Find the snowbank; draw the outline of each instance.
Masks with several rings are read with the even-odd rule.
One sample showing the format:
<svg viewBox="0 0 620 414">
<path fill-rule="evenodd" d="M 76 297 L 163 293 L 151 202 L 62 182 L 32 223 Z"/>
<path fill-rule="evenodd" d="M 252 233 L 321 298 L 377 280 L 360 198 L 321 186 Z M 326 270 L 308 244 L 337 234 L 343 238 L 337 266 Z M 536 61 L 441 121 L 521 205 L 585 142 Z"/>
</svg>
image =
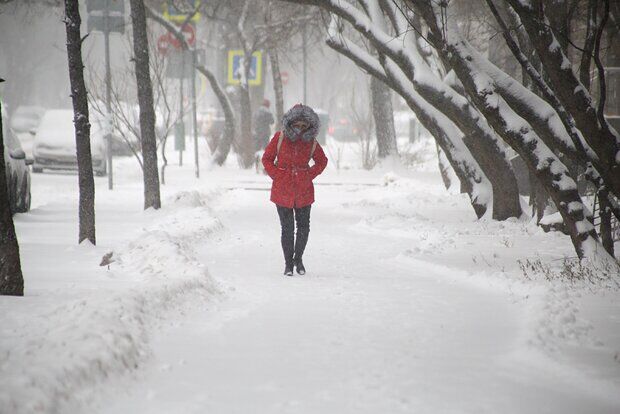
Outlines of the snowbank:
<svg viewBox="0 0 620 414">
<path fill-rule="evenodd" d="M 523 317 L 520 330 L 520 346 L 514 350 L 514 358 L 511 363 L 534 369 L 542 362 L 567 381 L 582 386 L 606 399 L 612 398 L 620 405 L 616 390 L 620 387 L 620 328 L 617 317 L 620 300 L 620 277 L 612 274 L 603 275 L 599 268 L 586 263 L 579 264 L 568 237 L 558 232 L 546 233 L 527 217 L 500 222 L 484 219 L 477 221 L 464 195 L 451 196 L 433 181 L 422 175 L 417 178 L 405 178 L 396 174 L 386 174 L 383 178 L 383 186 L 360 189 L 358 201 L 342 205 L 352 214 L 364 211 L 354 229 L 362 235 L 386 235 L 402 240 L 402 250 L 395 260 L 413 269 L 427 267 L 440 269 L 447 283 L 468 283 L 484 289 L 502 290 L 519 309 Z"/>
<path fill-rule="evenodd" d="M 217 190 L 205 193 L 191 191 L 176 194 L 164 204 L 165 208 L 159 211 L 142 213 L 149 223 L 131 222 L 131 217 L 119 225 L 134 227 L 133 237 L 114 247 L 108 266 L 98 267 L 101 256 L 93 246 L 82 246 L 69 252 L 75 262 L 88 255 L 91 261 L 81 269 L 80 279 L 70 284 L 68 291 L 41 284 L 31 286 L 30 295 L 23 298 L 7 298 L 0 302 L 0 310 L 5 315 L 0 334 L 0 412 L 5 413 L 52 413 L 61 411 L 63 406 L 74 403 L 79 393 L 114 373 L 120 373 L 137 368 L 149 353 L 148 340 L 149 328 L 165 310 L 194 294 L 206 297 L 219 292 L 205 267 L 196 259 L 193 244 L 199 238 L 205 238 L 222 228 L 221 224 L 206 205 L 220 194 Z"/>
</svg>

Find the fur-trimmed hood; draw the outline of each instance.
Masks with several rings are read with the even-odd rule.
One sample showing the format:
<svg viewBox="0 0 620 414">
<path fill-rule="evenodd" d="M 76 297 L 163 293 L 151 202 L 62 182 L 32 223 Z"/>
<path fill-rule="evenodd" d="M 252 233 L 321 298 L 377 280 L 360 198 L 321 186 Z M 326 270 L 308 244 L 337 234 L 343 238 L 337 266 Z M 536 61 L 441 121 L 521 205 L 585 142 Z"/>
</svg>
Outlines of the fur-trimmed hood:
<svg viewBox="0 0 620 414">
<path fill-rule="evenodd" d="M 317 137 L 320 127 L 320 121 L 318 116 L 311 107 L 301 104 L 297 104 L 284 114 L 282 122 L 284 133 L 291 141 L 295 141 L 300 138 L 304 141 L 311 141 Z M 294 122 L 301 119 L 308 124 L 309 128 L 302 133 L 291 126 L 295 123 Z"/>
</svg>

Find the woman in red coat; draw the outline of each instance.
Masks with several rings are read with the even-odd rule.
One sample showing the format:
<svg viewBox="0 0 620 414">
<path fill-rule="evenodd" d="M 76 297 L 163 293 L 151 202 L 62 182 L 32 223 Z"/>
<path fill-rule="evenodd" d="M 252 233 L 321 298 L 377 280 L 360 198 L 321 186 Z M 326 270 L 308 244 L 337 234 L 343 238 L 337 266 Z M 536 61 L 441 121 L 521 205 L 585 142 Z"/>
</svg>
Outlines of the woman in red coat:
<svg viewBox="0 0 620 414">
<path fill-rule="evenodd" d="M 297 104 L 286 113 L 283 118 L 283 130 L 276 133 L 265 149 L 262 162 L 267 173 L 273 179 L 270 200 L 276 204 L 281 226 L 281 242 L 285 260 L 285 275 L 292 276 L 294 266 L 299 275 L 305 274 L 305 270 L 302 260 L 302 256 L 308 239 L 309 231 L 310 209 L 314 199 L 314 188 L 312 180 L 324 170 L 327 164 L 327 159 L 323 150 L 316 140 L 320 125 L 320 121 L 316 113 L 308 106 Z M 309 166 L 310 159 L 314 161 L 313 165 Z M 295 236 L 295 222 L 297 226 L 296 239 Z"/>
</svg>

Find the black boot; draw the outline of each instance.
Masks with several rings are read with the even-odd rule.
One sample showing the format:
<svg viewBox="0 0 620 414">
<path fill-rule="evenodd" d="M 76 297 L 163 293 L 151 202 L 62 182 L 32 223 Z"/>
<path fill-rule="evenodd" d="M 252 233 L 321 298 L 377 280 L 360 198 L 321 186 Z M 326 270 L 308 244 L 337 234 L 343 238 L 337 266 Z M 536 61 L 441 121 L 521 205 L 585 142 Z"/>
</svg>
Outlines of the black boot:
<svg viewBox="0 0 620 414">
<path fill-rule="evenodd" d="M 309 228 L 310 210 L 311 206 L 306 206 L 306 207 L 295 209 L 295 216 L 297 227 L 294 249 L 294 262 L 298 275 L 305 275 L 306 270 L 303 264 L 302 257 L 308 240 L 310 228 Z"/>
<path fill-rule="evenodd" d="M 281 223 L 281 242 L 285 263 L 284 276 L 293 276 L 294 260 L 293 261 L 294 253 L 294 226 L 293 209 L 277 206 L 277 208 Z"/>
<path fill-rule="evenodd" d="M 299 275 L 304 275 L 306 272 L 301 258 L 297 258 L 294 260 L 295 264 L 296 270 Z"/>
</svg>

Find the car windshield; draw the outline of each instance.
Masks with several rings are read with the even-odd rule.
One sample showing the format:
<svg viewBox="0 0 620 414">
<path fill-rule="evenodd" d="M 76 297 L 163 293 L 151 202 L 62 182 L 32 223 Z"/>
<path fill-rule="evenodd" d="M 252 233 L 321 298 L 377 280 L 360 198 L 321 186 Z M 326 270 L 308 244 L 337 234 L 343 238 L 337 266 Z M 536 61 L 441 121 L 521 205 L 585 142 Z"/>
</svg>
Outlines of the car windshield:
<svg viewBox="0 0 620 414">
<path fill-rule="evenodd" d="M 10 150 L 21 149 L 21 146 L 19 142 L 15 137 L 11 130 L 6 126 L 5 119 L 3 119 L 3 136 L 4 146 Z"/>
</svg>

